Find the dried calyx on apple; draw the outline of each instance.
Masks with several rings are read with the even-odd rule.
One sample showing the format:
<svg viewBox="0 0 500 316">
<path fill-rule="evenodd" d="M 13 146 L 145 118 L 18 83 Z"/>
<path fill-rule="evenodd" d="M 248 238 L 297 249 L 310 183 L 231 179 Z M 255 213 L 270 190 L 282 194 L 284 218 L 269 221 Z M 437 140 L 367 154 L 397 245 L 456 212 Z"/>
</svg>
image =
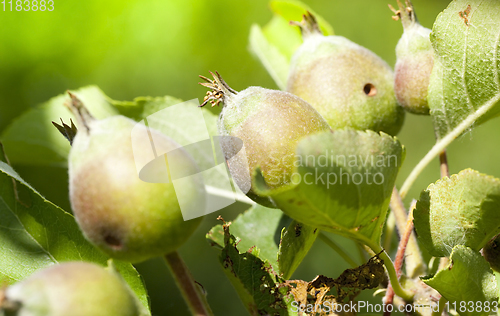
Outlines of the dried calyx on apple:
<svg viewBox="0 0 500 316">
<path fill-rule="evenodd" d="M 398 0 L 399 11 L 390 6 L 391 10 L 395 13 L 394 20 L 401 20 L 404 30 L 404 32 L 396 47 L 396 54 L 397 60 L 395 68 L 395 92 L 398 102 L 408 111 L 415 114 L 429 114 L 429 108 L 427 99 L 429 82 L 434 63 L 434 54 L 430 39 L 431 30 L 422 26 L 418 21 L 414 8 L 410 0 L 406 0 L 406 7 Z"/>
<path fill-rule="evenodd" d="M 232 157 L 228 164 L 232 177 L 243 192 L 248 192 L 247 196 L 258 203 L 270 207 L 274 206 L 271 200 L 267 197 L 258 196 L 254 191 L 252 181 L 256 168 L 259 167 L 268 186 L 273 189 L 278 189 L 287 185 L 291 182 L 293 167 L 296 157 L 296 147 L 300 139 L 310 134 L 330 129 L 328 123 L 310 104 L 291 93 L 257 87 L 250 87 L 242 91 L 238 92 L 230 88 L 220 75 L 216 72 L 211 79 L 199 76 L 207 82 L 201 84 L 209 88 L 202 107 L 210 101 L 213 105 L 224 104 L 218 120 L 218 129 L 221 136 L 233 136 L 242 140 L 244 149 L 240 151 L 231 137 L 221 142 L 222 150 L 227 158 Z"/>
<path fill-rule="evenodd" d="M 394 75 L 387 63 L 371 51 L 341 36 L 323 36 L 315 17 L 307 11 L 301 22 L 292 22 L 290 24 L 300 26 L 303 38 L 303 43 L 292 56 L 287 84 L 287 90 L 303 99 L 314 107 L 326 120 L 332 129 L 349 128 L 364 130 L 382 131 L 395 136 L 402 127 L 405 112 L 397 103 L 394 94 Z"/>
<path fill-rule="evenodd" d="M 77 222 L 85 237 L 93 244 L 113 258 L 133 262 L 138 262 L 157 256 L 161 256 L 174 251 L 187 240 L 201 222 L 201 218 L 184 221 L 173 183 L 146 183 L 139 178 L 134 159 L 140 159 L 151 152 L 151 144 L 150 137 L 154 138 L 156 150 L 166 152 L 176 149 L 178 154 L 183 156 L 182 162 L 186 164 L 186 168 L 198 168 L 190 155 L 182 150 L 175 141 L 161 133 L 123 116 L 114 116 L 100 120 L 94 119 L 83 104 L 75 95 L 71 95 L 70 109 L 76 115 L 78 130 L 73 138 L 69 158 L 69 186 L 71 206 Z M 181 194 L 196 194 L 204 189 L 204 183 L 196 177 L 190 182 L 185 184 L 186 191 Z M 134 149 L 131 140 L 132 129 L 143 129 L 134 140 Z"/>
</svg>

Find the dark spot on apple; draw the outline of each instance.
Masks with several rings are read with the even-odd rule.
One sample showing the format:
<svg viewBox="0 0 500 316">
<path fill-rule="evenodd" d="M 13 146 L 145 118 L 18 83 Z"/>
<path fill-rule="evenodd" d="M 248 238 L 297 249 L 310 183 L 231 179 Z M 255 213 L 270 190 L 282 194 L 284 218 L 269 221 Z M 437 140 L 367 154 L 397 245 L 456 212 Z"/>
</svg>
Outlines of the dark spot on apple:
<svg viewBox="0 0 500 316">
<path fill-rule="evenodd" d="M 122 241 L 117 237 L 111 234 L 107 234 L 106 236 L 105 234 L 104 240 L 108 246 L 112 248 L 114 250 L 121 250 L 123 246 Z"/>
<path fill-rule="evenodd" d="M 375 96 L 377 94 L 377 90 L 375 86 L 373 84 L 369 83 L 366 83 L 363 89 L 364 93 L 368 96 Z"/>
</svg>

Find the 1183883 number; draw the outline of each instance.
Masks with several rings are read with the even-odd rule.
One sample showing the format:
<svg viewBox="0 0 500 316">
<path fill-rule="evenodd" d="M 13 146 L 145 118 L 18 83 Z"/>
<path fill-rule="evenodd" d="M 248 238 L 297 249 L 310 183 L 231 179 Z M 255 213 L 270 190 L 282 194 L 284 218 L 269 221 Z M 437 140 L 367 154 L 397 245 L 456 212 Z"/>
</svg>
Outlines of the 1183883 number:
<svg viewBox="0 0 500 316">
<path fill-rule="evenodd" d="M 54 11 L 54 0 L 10 0 L 8 1 L 4 0 L 0 2 L 2 5 L 3 11 L 43 11 Z"/>
</svg>

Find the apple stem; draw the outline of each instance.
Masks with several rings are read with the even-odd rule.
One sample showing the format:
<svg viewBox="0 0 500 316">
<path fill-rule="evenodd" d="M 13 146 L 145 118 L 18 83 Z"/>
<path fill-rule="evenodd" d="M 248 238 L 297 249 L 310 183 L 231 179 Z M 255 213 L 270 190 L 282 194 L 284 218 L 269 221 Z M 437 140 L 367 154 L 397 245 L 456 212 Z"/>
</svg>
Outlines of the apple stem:
<svg viewBox="0 0 500 316">
<path fill-rule="evenodd" d="M 402 298 L 407 304 L 413 302 L 414 297 L 414 293 L 405 289 L 400 285 L 398 276 L 394 265 L 391 259 L 386 252 L 381 246 L 370 241 L 365 241 L 368 247 L 372 249 L 376 253 L 380 253 L 379 258 L 383 260 L 388 274 L 389 280 L 395 294 Z"/>
<path fill-rule="evenodd" d="M 188 268 L 181 257 L 177 250 L 167 254 L 164 257 L 165 261 L 173 276 L 177 285 L 192 315 L 202 316 L 213 316 L 213 313 L 206 299 L 205 295 L 203 295 L 199 286 L 195 282 Z"/>
</svg>

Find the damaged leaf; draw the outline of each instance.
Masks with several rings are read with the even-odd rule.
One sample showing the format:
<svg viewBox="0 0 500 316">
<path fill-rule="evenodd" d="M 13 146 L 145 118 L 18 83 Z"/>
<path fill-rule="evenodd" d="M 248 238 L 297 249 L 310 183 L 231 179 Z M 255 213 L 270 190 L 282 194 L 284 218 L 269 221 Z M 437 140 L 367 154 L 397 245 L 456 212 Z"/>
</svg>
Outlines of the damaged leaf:
<svg viewBox="0 0 500 316">
<path fill-rule="evenodd" d="M 238 250 L 236 237 L 231 234 L 229 230 L 230 224 L 224 222 L 223 229 L 224 246 L 219 257 L 225 273 L 236 290 L 244 305 L 251 315 L 297 315 L 297 313 L 292 311 L 292 303 L 293 299 L 286 287 L 280 287 L 279 285 L 283 280 L 279 278 L 271 265 L 267 260 L 263 260 L 259 258 L 260 249 L 253 247 L 246 252 L 242 253 Z"/>
</svg>

